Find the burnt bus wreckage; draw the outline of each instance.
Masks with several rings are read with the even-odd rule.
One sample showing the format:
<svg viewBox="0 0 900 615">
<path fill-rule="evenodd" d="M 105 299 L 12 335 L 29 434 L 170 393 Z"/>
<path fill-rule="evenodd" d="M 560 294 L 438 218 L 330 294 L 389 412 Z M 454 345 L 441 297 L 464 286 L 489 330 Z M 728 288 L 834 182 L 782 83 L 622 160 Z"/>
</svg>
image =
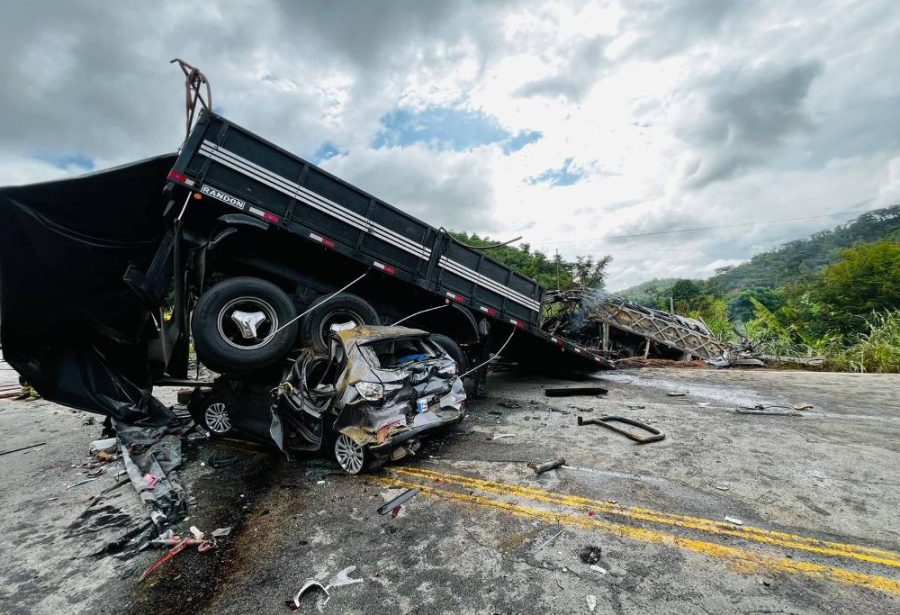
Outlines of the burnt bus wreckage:
<svg viewBox="0 0 900 615">
<path fill-rule="evenodd" d="M 544 370 L 585 372 L 610 367 L 608 361 L 576 344 L 540 329 L 544 288 L 501 263 L 204 108 L 177 155 L 162 156 L 76 178 L 0 190 L 0 274 L 2 281 L 2 341 L 5 358 L 47 399 L 128 422 L 163 421 L 166 414 L 151 394 L 154 384 L 186 384 L 191 343 L 201 362 L 220 375 L 197 417 L 211 427 L 219 413 L 220 430 L 255 421 L 258 433 L 275 439 L 285 450 L 318 450 L 335 428 L 355 445 L 382 457 L 415 448 L 414 435 L 458 417 L 462 409 L 462 381 L 472 394 L 486 389 L 486 362 L 501 351 L 504 358 Z M 407 366 L 385 365 L 394 359 L 371 349 L 384 341 L 418 346 Z M 301 381 L 302 370 L 327 366 L 331 380 Z M 405 406 L 382 425 L 377 407 Z M 394 324 L 414 328 L 382 332 L 364 327 Z M 379 379 L 357 381 L 357 364 Z M 247 417 L 232 414 L 239 407 L 249 408 Z M 451 376 L 447 357 L 456 367 Z"/>
</svg>

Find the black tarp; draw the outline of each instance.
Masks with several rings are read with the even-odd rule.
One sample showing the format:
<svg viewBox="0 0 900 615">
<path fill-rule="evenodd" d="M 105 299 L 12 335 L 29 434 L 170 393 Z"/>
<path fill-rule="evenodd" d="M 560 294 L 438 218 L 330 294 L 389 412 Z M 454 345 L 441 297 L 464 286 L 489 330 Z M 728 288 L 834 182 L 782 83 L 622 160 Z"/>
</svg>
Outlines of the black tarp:
<svg viewBox="0 0 900 615">
<path fill-rule="evenodd" d="M 105 414 L 130 422 L 155 414 L 161 405 L 149 395 L 150 382 L 146 350 L 146 333 L 152 325 L 148 309 L 122 280 L 129 263 L 145 270 L 163 234 L 163 187 L 176 155 L 165 155 L 81 177 L 31 185 L 0 188 L 0 333 L 4 358 L 47 399 L 72 407 Z"/>
</svg>

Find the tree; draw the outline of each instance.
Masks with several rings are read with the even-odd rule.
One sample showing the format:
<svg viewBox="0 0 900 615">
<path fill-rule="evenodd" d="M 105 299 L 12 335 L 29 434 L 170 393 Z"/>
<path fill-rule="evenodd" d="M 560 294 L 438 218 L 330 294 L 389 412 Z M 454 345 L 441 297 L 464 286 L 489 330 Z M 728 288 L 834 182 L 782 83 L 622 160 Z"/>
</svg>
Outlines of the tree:
<svg viewBox="0 0 900 615">
<path fill-rule="evenodd" d="M 578 256 L 573 266 L 574 276 L 574 282 L 582 288 L 601 289 L 605 287 L 606 268 L 612 260 L 612 256 L 606 255 L 595 262 L 591 256 Z"/>
<path fill-rule="evenodd" d="M 900 243 L 889 241 L 880 241 L 875 243 L 861 244 L 841 251 L 839 261 L 826 267 L 814 279 L 808 290 L 811 299 L 820 305 L 819 315 L 825 325 L 832 331 L 844 333 L 861 331 L 864 327 L 863 318 L 873 313 L 900 308 Z"/>
</svg>

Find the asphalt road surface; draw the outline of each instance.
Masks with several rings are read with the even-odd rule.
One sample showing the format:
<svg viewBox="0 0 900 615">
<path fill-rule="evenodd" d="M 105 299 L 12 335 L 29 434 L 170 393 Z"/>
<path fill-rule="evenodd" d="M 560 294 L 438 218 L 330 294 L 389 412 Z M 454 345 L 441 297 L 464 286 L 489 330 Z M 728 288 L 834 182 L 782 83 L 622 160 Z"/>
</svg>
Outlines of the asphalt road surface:
<svg viewBox="0 0 900 615">
<path fill-rule="evenodd" d="M 109 475 L 84 484 L 88 442 L 100 435 L 101 421 L 85 425 L 86 414 L 41 401 L 0 401 L 0 451 L 47 442 L 0 458 L 4 487 L 0 495 L 0 611 L 8 613 L 280 613 L 307 578 L 329 583 L 338 572 L 355 565 L 349 576 L 363 581 L 331 588 L 328 602 L 320 591 L 301 597 L 301 612 L 344 613 L 889 613 L 900 608 L 900 376 L 772 371 L 642 369 L 600 374 L 596 382 L 571 383 L 506 373 L 492 375 L 490 397 L 471 405 L 469 417 L 456 429 L 434 439 L 418 454 L 367 476 L 346 477 L 332 460 L 316 456 L 287 460 L 274 449 L 232 439 L 185 444 L 186 464 L 180 476 L 191 498 L 190 516 L 181 527 L 233 528 L 210 552 L 184 551 L 140 583 L 139 574 L 162 553 L 154 550 L 127 560 L 95 555 L 96 537 L 78 534 L 76 520 L 96 495 L 104 491 L 112 528 L 140 510 L 128 485 L 120 489 Z M 641 445 L 595 425 L 577 426 L 576 417 L 593 418 L 610 414 L 639 419 L 665 432 L 665 441 Z M 545 398 L 544 387 L 604 385 L 610 393 L 599 397 Z M 813 405 L 794 416 L 741 414 L 736 407 Z M 399 509 L 381 516 L 375 511 L 388 500 L 410 488 L 419 493 Z M 560 457 L 567 459 L 565 466 L 537 477 L 526 463 Z M 223 454 L 238 457 L 233 465 L 215 470 L 208 461 Z M 174 391 L 159 392 L 171 402 Z"/>
</svg>

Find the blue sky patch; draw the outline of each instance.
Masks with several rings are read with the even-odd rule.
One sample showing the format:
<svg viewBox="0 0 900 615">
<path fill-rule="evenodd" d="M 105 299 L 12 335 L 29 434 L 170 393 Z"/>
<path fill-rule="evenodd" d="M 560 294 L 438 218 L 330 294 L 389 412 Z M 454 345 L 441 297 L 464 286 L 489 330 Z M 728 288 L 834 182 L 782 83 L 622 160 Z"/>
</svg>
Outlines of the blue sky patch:
<svg viewBox="0 0 900 615">
<path fill-rule="evenodd" d="M 543 135 L 538 131 L 523 131 L 509 138 L 503 145 L 503 150 L 504 154 L 508 155 L 521 149 L 527 145 L 534 143 L 541 139 Z"/>
<path fill-rule="evenodd" d="M 381 121 L 381 129 L 373 139 L 372 148 L 379 149 L 385 147 L 404 147 L 422 142 L 432 149 L 462 151 L 489 144 L 500 143 L 505 154 L 517 151 L 526 145 L 540 139 L 541 132 L 522 132 L 514 136 L 493 117 L 477 111 L 469 111 L 443 107 L 433 107 L 420 111 L 416 111 L 406 108 L 398 108 L 382 116 Z"/>
<path fill-rule="evenodd" d="M 51 164 L 60 169 L 66 169 L 74 166 L 85 171 L 91 171 L 95 169 L 95 164 L 93 160 L 85 155 L 81 154 L 67 155 L 47 153 L 40 153 L 34 156 L 38 160 Z"/>
<path fill-rule="evenodd" d="M 347 153 L 346 151 L 339 148 L 335 145 L 329 142 L 325 142 L 312 154 L 312 162 L 317 165 L 318 165 L 325 161 L 338 155 L 342 155 Z"/>
<path fill-rule="evenodd" d="M 561 167 L 557 169 L 548 169 L 537 175 L 526 180 L 528 184 L 548 183 L 552 186 L 565 186 L 572 185 L 584 178 L 585 174 L 584 170 L 577 168 L 573 166 L 573 158 L 566 159 Z"/>
</svg>

